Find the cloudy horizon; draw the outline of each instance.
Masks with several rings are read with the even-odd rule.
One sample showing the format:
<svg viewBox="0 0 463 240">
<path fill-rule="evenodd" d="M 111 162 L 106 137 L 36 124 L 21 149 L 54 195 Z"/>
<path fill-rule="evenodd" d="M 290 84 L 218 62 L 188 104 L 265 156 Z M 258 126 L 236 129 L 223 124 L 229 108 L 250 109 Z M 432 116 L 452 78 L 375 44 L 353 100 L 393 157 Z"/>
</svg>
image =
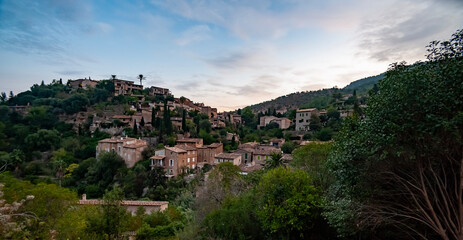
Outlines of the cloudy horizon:
<svg viewBox="0 0 463 240">
<path fill-rule="evenodd" d="M 209 0 L 197 1 L 173 0 L 129 1 L 125 2 L 103 1 L 48 0 L 38 1 L 6 0 L 0 3 L 0 91 L 17 93 L 28 90 L 33 84 L 42 82 L 49 83 L 54 79 L 76 79 L 81 78 L 108 79 L 113 73 L 121 79 L 136 81 L 139 73 L 145 76 L 144 86 L 156 86 L 169 88 L 176 97 L 185 96 L 196 102 L 201 102 L 221 110 L 230 110 L 269 100 L 292 92 L 316 90 L 335 86 L 342 87 L 353 81 L 385 72 L 390 63 L 404 61 L 411 63 L 420 60 L 425 60 L 426 46 L 432 40 L 447 40 L 463 24 L 463 1 L 453 0 L 404 0 L 370 1 L 364 0 L 330 1 L 304 1 L 300 0 L 280 1 L 233 1 Z"/>
</svg>

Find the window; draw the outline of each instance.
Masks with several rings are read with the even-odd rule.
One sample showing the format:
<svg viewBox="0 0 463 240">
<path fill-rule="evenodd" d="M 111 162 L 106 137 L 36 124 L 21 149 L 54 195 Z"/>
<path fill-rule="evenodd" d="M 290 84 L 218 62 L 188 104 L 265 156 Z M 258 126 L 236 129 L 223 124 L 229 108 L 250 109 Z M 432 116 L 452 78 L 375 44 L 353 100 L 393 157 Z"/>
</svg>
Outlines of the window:
<svg viewBox="0 0 463 240">
<path fill-rule="evenodd" d="M 174 166 L 174 160 L 170 159 L 172 160 L 169 160 L 169 166 Z"/>
<path fill-rule="evenodd" d="M 195 164 L 194 165 L 193 163 L 192 168 L 195 169 Z"/>
<path fill-rule="evenodd" d="M 158 161 L 159 166 L 163 166 L 163 162 L 160 158 Z"/>
<path fill-rule="evenodd" d="M 192 162 L 195 162 L 195 158 L 192 158 Z"/>
<path fill-rule="evenodd" d="M 190 158 L 187 158 L 187 162 L 189 163 L 190 162 Z"/>
<path fill-rule="evenodd" d="M 195 154 L 195 151 L 193 151 L 192 154 Z"/>
<path fill-rule="evenodd" d="M 260 156 L 256 157 L 259 159 L 257 160 L 261 160 Z"/>
<path fill-rule="evenodd" d="M 247 153 L 245 153 L 245 159 L 249 158 L 248 157 Z"/>
<path fill-rule="evenodd" d="M 118 151 L 121 152 L 121 147 L 118 147 Z"/>
<path fill-rule="evenodd" d="M 190 153 L 190 151 L 187 151 L 188 156 Z"/>
</svg>

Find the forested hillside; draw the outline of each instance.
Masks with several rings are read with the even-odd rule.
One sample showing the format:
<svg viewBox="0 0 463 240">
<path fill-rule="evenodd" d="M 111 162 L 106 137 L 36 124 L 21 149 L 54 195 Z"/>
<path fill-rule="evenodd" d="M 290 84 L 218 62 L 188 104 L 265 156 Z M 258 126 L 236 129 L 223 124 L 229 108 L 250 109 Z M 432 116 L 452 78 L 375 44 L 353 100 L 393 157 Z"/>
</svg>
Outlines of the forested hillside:
<svg viewBox="0 0 463 240">
<path fill-rule="evenodd" d="M 355 89 L 358 94 L 362 96 L 367 95 L 369 90 L 373 88 L 374 85 L 384 78 L 385 74 L 383 73 L 378 75 L 365 78 L 352 82 L 348 85 L 341 89 L 335 88 L 312 91 L 299 92 L 293 93 L 283 96 L 267 101 L 258 104 L 250 105 L 251 109 L 255 112 L 264 112 L 268 109 L 285 110 L 297 109 L 303 107 L 317 107 L 324 108 L 327 104 L 333 94 L 341 94 L 343 95 L 352 94 Z"/>
</svg>

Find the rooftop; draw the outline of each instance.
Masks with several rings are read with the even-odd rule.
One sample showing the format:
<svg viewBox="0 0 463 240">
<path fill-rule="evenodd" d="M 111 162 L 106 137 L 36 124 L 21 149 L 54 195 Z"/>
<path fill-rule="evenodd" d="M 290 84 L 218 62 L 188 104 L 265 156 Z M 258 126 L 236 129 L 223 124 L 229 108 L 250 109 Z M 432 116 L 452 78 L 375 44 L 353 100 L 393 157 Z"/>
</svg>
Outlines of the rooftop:
<svg viewBox="0 0 463 240">
<path fill-rule="evenodd" d="M 311 112 L 317 110 L 317 108 L 311 108 L 307 109 L 298 109 L 297 112 Z"/>
<path fill-rule="evenodd" d="M 165 149 L 173 152 L 180 153 L 185 153 L 188 152 L 180 148 L 176 147 L 165 147 Z"/>
<path fill-rule="evenodd" d="M 196 150 L 196 148 L 186 145 L 182 145 L 178 144 L 178 145 L 173 146 L 187 151 L 192 151 Z"/>
<path fill-rule="evenodd" d="M 228 159 L 234 159 L 238 157 L 241 157 L 241 154 L 229 153 L 221 153 L 217 155 L 216 154 L 215 158 Z"/>
<path fill-rule="evenodd" d="M 199 143 L 203 140 L 200 138 L 186 138 L 184 139 L 180 139 L 176 141 L 178 142 L 182 142 L 195 143 Z"/>
<path fill-rule="evenodd" d="M 223 145 L 222 143 L 213 143 L 207 146 L 210 148 L 215 148 L 219 147 Z"/>
<path fill-rule="evenodd" d="M 168 202 L 166 201 L 137 201 L 127 200 L 123 200 L 122 202 L 121 200 L 121 205 L 132 206 L 160 206 L 168 204 Z M 90 200 L 79 200 L 79 204 L 84 205 L 99 205 L 104 204 L 104 200 L 92 199 L 88 199 Z"/>
</svg>

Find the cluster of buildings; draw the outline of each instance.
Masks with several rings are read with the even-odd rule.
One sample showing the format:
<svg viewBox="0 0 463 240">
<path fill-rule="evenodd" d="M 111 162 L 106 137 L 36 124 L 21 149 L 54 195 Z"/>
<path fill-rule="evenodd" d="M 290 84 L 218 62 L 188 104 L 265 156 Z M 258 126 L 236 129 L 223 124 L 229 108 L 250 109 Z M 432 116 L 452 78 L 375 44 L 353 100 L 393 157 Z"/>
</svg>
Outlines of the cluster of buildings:
<svg viewBox="0 0 463 240">
<path fill-rule="evenodd" d="M 266 145 L 254 142 L 250 143 L 240 144 L 236 151 L 229 153 L 223 153 L 223 143 L 213 143 L 209 145 L 204 145 L 202 138 L 185 138 L 177 140 L 176 146 L 167 146 L 155 152 L 154 156 L 150 157 L 152 169 L 157 166 L 164 168 L 165 172 L 168 177 L 175 177 L 183 173 L 203 167 L 205 164 L 214 165 L 224 162 L 232 162 L 233 164 L 241 167 L 243 171 L 250 171 L 262 168 L 265 164 L 265 160 L 269 159 L 273 153 L 281 153 L 281 146 L 285 141 L 282 139 L 275 139 Z M 125 137 L 114 137 L 105 139 L 99 141 L 96 149 L 97 157 L 103 152 L 115 152 L 124 159 L 127 167 L 133 167 L 137 161 L 142 160 L 142 152 L 148 148 L 148 143 L 140 139 Z"/>
<path fill-rule="evenodd" d="M 106 113 L 102 116 L 94 116 L 92 124 L 93 130 L 97 128 L 104 128 L 113 127 L 115 122 L 126 127 L 134 127 L 135 124 L 140 124 L 143 118 L 144 123 L 149 125 L 153 121 L 152 116 L 152 110 L 155 109 L 157 117 L 161 115 L 164 110 L 164 103 L 154 101 L 146 104 L 144 95 L 142 93 L 143 89 L 143 85 L 137 84 L 133 81 L 124 80 L 116 78 L 116 75 L 112 75 L 111 81 L 114 83 L 114 96 L 128 96 L 135 97 L 138 101 L 131 108 L 133 114 L 123 115 L 125 114 L 116 114 Z M 169 89 L 153 86 L 148 89 L 148 96 L 161 96 L 168 100 L 167 107 L 171 110 L 178 108 L 184 109 L 188 111 L 197 111 L 208 116 L 213 127 L 226 127 L 225 121 L 227 120 L 236 124 L 241 124 L 241 116 L 237 115 L 235 116 L 231 113 L 226 113 L 218 114 L 217 108 L 213 108 L 202 103 L 196 103 L 185 97 L 175 98 Z M 74 89 L 84 89 L 95 88 L 99 81 L 83 78 L 85 79 L 69 80 L 67 85 Z M 182 117 L 172 117 L 171 119 L 173 126 L 180 128 L 182 124 Z M 82 124 L 87 120 L 87 116 L 77 117 L 73 124 L 76 126 Z"/>
</svg>

